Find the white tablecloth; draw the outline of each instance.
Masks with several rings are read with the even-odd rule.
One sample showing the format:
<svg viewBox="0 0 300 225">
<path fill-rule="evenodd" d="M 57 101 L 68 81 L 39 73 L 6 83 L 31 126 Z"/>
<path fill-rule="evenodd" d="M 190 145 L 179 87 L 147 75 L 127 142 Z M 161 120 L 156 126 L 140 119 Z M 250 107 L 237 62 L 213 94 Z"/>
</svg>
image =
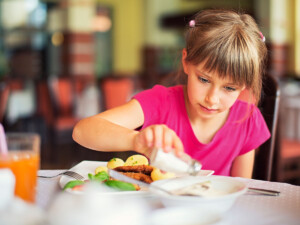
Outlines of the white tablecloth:
<svg viewBox="0 0 300 225">
<path fill-rule="evenodd" d="M 244 225 L 255 225 L 269 224 L 271 225 L 278 224 L 282 225 L 289 224 L 300 224 L 300 186 L 291 185 L 286 183 L 270 182 L 250 179 L 236 178 L 245 182 L 250 187 L 254 187 L 277 190 L 281 192 L 280 196 L 270 196 L 246 194 L 240 197 L 234 205 L 217 224 Z M 46 209 L 51 204 L 51 200 L 55 198 L 55 195 L 61 191 L 59 184 L 59 177 L 50 179 L 38 178 L 37 205 Z M 53 175 L 62 172 L 62 170 L 42 170 L 38 172 L 41 175 Z"/>
</svg>

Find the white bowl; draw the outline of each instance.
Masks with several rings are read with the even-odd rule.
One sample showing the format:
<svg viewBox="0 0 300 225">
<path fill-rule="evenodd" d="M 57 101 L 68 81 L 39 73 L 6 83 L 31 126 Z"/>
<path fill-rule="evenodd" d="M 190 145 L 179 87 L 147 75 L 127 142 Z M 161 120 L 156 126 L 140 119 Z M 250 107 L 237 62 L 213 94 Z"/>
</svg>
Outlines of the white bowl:
<svg viewBox="0 0 300 225">
<path fill-rule="evenodd" d="M 172 195 L 162 194 L 159 197 L 162 203 L 165 207 L 169 207 L 190 206 L 197 207 L 198 210 L 211 210 L 221 215 L 225 212 L 230 209 L 239 196 L 243 195 L 247 190 L 246 184 L 234 178 L 230 177 L 219 176 L 201 177 L 196 177 L 188 176 L 179 178 L 164 180 L 155 181 L 151 185 L 159 187 L 169 191 L 188 186 L 197 183 L 208 181 L 210 181 L 211 185 L 210 189 L 205 194 L 205 196 L 176 196 Z"/>
<path fill-rule="evenodd" d="M 163 208 L 155 210 L 150 216 L 147 224 L 152 225 L 162 225 L 160 224 L 167 225 L 206 225 L 215 224 L 215 223 L 220 221 L 220 216 L 216 213 L 212 211 L 204 210 L 198 210 L 198 208 L 181 206 L 183 207 L 177 207 Z"/>
</svg>

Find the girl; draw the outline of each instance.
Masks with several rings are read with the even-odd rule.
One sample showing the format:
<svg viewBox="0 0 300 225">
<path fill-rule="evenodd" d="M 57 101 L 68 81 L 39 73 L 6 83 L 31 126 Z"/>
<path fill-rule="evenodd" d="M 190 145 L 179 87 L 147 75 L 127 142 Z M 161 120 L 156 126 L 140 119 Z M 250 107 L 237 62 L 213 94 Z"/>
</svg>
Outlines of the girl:
<svg viewBox="0 0 300 225">
<path fill-rule="evenodd" d="M 269 138 L 270 134 L 263 118 L 259 110 L 255 105 L 238 100 L 239 95 L 244 89 L 248 89 L 257 102 L 259 101 L 262 83 L 263 68 L 267 50 L 263 38 L 253 18 L 246 14 L 239 14 L 233 11 L 215 10 L 207 10 L 199 13 L 189 23 L 186 33 L 186 46 L 182 52 L 182 63 L 183 71 L 182 76 L 186 77 L 186 84 L 167 88 L 157 85 L 134 96 L 132 100 L 121 106 L 82 120 L 76 125 L 73 131 L 73 137 L 76 142 L 88 148 L 101 151 L 123 151 L 132 150 L 147 155 L 149 150 L 153 147 L 162 147 L 166 152 L 173 151 L 180 157 L 185 152 L 195 159 L 201 161 L 203 169 L 214 170 L 216 175 L 235 176 L 251 178 L 254 159 L 255 149 Z"/>
</svg>

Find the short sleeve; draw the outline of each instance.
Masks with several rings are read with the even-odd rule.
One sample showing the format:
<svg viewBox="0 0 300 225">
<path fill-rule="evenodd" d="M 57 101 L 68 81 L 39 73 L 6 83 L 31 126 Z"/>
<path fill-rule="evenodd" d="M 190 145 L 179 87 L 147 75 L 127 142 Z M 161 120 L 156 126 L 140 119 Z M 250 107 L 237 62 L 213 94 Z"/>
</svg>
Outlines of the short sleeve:
<svg viewBox="0 0 300 225">
<path fill-rule="evenodd" d="M 151 89 L 149 89 L 141 92 L 134 96 L 133 99 L 136 99 L 140 104 L 142 108 L 144 114 L 145 122 L 144 120 L 144 125 L 146 125 L 151 122 L 150 121 L 158 119 L 162 112 L 164 112 L 166 106 L 166 102 L 168 90 L 166 87 L 160 85 L 156 85 Z"/>
<path fill-rule="evenodd" d="M 266 141 L 270 138 L 270 131 L 269 131 L 265 121 L 259 109 L 255 106 L 253 106 L 253 111 L 248 119 L 246 124 L 247 134 L 245 143 L 239 155 L 245 154 L 246 153 L 252 150 L 257 148 Z"/>
</svg>

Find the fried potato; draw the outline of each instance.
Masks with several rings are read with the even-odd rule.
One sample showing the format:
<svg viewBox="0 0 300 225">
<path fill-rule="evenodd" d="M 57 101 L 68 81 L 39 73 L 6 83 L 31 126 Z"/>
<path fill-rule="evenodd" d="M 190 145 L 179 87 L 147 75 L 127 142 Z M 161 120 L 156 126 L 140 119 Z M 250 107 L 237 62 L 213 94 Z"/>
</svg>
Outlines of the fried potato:
<svg viewBox="0 0 300 225">
<path fill-rule="evenodd" d="M 164 179 L 169 179 L 175 177 L 175 174 L 170 172 L 164 172 L 157 168 L 153 168 L 153 171 L 151 173 L 151 177 L 153 181 Z"/>
<path fill-rule="evenodd" d="M 138 154 L 134 155 L 133 155 L 127 158 L 125 162 L 124 166 L 130 166 L 145 165 L 149 165 L 149 161 L 148 160 L 145 156 Z"/>
<path fill-rule="evenodd" d="M 109 169 L 113 169 L 117 167 L 122 166 L 124 165 L 124 161 L 122 159 L 118 158 L 112 158 L 112 159 L 108 161 L 107 166 Z"/>
<path fill-rule="evenodd" d="M 108 172 L 108 168 L 105 166 L 100 166 L 95 169 L 95 174 L 97 174 L 103 171 Z"/>
<path fill-rule="evenodd" d="M 140 181 L 145 182 L 149 184 L 152 183 L 153 180 L 152 180 L 150 176 L 142 173 L 127 172 L 123 172 L 121 173 L 127 176 Z"/>
</svg>

